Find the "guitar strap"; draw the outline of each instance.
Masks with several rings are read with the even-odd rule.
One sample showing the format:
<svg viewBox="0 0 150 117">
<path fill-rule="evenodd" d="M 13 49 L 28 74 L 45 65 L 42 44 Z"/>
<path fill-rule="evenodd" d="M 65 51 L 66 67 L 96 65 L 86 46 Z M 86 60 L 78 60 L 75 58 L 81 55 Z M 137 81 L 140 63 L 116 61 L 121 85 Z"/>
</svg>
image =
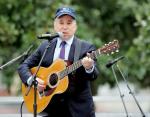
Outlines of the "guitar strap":
<svg viewBox="0 0 150 117">
<path fill-rule="evenodd" d="M 77 39 L 76 43 L 75 44 L 75 50 L 74 57 L 74 61 L 75 63 L 78 59 L 79 60 L 80 53 L 81 49 L 81 45 L 82 43 L 80 39 Z"/>
</svg>

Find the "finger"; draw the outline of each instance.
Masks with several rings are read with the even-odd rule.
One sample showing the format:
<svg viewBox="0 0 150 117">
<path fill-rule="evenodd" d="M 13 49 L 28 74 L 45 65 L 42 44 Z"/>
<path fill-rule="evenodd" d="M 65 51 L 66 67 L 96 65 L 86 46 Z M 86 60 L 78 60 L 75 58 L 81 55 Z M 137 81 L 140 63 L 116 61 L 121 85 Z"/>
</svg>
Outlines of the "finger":
<svg viewBox="0 0 150 117">
<path fill-rule="evenodd" d="M 44 81 L 42 79 L 38 78 L 35 79 L 37 80 L 39 84 L 43 85 L 44 83 Z"/>
<path fill-rule="evenodd" d="M 87 53 L 87 57 L 90 58 L 90 53 Z"/>
<path fill-rule="evenodd" d="M 94 60 L 90 58 L 89 57 L 89 62 L 92 63 L 94 62 Z"/>
<path fill-rule="evenodd" d="M 37 85 L 40 87 L 46 88 L 45 87 L 45 85 L 39 84 Z"/>
<path fill-rule="evenodd" d="M 46 86 L 44 85 L 42 85 L 38 84 L 38 90 L 40 91 L 44 90 Z"/>
</svg>

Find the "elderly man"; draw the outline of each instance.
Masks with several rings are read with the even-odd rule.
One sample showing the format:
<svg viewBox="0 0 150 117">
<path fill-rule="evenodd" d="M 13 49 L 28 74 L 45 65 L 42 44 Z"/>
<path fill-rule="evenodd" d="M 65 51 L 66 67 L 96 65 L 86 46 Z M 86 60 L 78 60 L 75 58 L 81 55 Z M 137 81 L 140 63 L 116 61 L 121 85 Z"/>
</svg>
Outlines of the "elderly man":
<svg viewBox="0 0 150 117">
<path fill-rule="evenodd" d="M 42 112 L 47 114 L 44 116 L 51 117 L 61 117 L 59 116 L 66 117 L 95 117 L 94 106 L 94 105 L 92 97 L 90 85 L 90 81 L 91 81 L 97 78 L 97 76 L 98 72 L 96 67 L 95 60 L 91 59 L 89 53 L 96 49 L 95 48 L 91 43 L 84 41 L 82 41 L 74 35 L 77 29 L 77 16 L 74 9 L 73 9 L 69 7 L 62 7 L 57 10 L 55 15 L 54 22 L 54 30 L 57 32 L 61 32 L 62 36 L 58 38 L 53 39 L 51 42 L 47 52 L 41 65 L 43 67 L 48 67 L 50 66 L 59 58 L 65 61 L 67 61 L 67 63 L 74 63 L 74 59 L 77 55 L 75 54 L 79 54 L 79 57 L 75 59 L 81 60 L 81 66 L 74 71 L 68 74 L 69 84 L 67 89 L 64 93 L 54 95 L 51 100 L 47 106 Z M 27 86 L 32 78 L 32 74 L 30 71 L 30 69 L 38 65 L 39 62 L 43 54 L 45 48 L 49 43 L 48 41 L 44 41 L 37 50 L 22 63 L 19 68 L 18 71 L 22 81 Z M 45 86 L 45 82 L 39 77 L 37 77 L 38 84 L 37 88 L 39 92 L 44 91 L 47 86 Z M 74 51 L 78 51 L 77 53 Z"/>
</svg>

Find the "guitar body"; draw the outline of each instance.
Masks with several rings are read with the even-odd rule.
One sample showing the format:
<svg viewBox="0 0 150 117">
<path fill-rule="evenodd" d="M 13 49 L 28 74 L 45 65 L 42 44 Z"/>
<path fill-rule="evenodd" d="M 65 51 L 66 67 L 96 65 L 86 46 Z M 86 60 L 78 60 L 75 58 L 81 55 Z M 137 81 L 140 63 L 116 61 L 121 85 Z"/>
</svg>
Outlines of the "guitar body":
<svg viewBox="0 0 150 117">
<path fill-rule="evenodd" d="M 60 94 L 66 91 L 66 90 L 68 86 L 68 76 L 65 76 L 65 77 L 61 79 L 58 76 L 58 81 L 56 85 L 54 87 L 50 88 L 48 88 L 47 92 L 49 92 L 45 95 L 44 95 L 41 96 L 38 90 L 36 93 L 37 97 L 37 113 L 39 113 L 43 111 L 47 106 L 52 98 L 55 94 Z M 49 82 L 49 78 L 52 74 L 56 74 L 60 71 L 65 69 L 66 67 L 66 63 L 62 60 L 61 59 L 57 59 L 51 66 L 47 68 L 41 67 L 40 68 L 37 74 L 37 77 L 43 80 L 44 81 L 46 86 L 48 86 Z M 28 111 L 33 113 L 34 111 L 33 107 L 34 101 L 34 87 L 32 87 L 28 95 L 27 96 L 25 95 L 28 87 L 23 84 L 22 85 L 22 93 L 26 107 L 27 107 Z M 31 73 L 34 74 L 35 74 L 37 67 L 35 67 L 31 69 Z"/>
</svg>

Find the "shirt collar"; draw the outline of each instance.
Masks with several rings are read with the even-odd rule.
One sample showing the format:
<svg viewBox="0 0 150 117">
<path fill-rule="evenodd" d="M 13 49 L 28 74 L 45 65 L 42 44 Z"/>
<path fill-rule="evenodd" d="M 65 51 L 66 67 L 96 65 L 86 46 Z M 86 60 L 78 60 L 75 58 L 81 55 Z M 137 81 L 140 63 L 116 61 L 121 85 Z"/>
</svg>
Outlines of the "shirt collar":
<svg viewBox="0 0 150 117">
<path fill-rule="evenodd" d="M 72 43 L 74 38 L 74 34 L 70 39 L 66 40 L 66 45 L 67 43 L 70 47 Z M 58 45 L 60 45 L 62 41 L 59 37 L 57 40 Z"/>
</svg>

